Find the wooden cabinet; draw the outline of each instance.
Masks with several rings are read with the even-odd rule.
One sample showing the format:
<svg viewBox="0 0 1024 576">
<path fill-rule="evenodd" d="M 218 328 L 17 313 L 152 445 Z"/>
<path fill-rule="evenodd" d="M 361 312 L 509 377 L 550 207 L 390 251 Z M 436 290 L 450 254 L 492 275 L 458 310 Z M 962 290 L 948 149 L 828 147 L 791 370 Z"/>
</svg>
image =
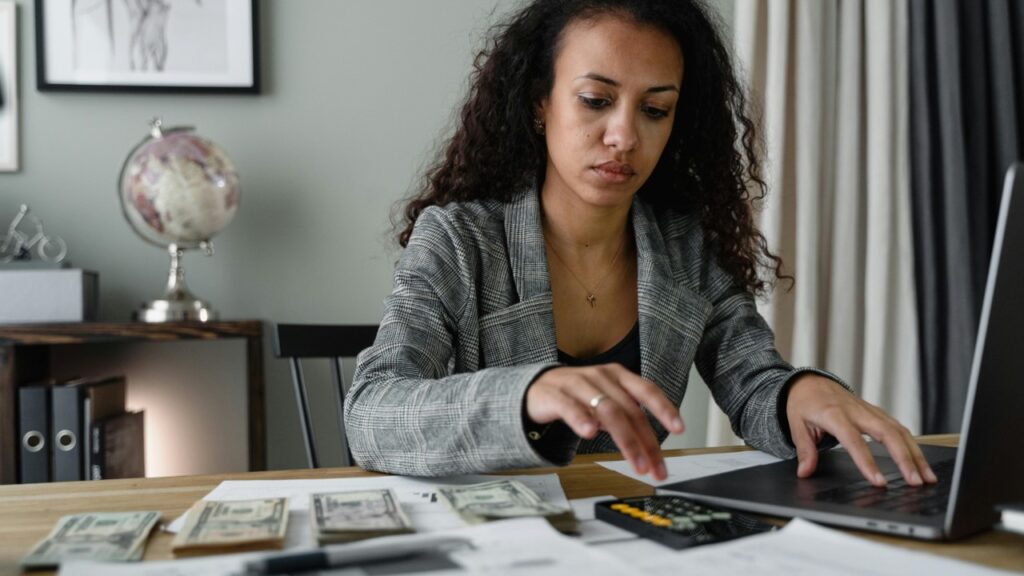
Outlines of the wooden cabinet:
<svg viewBox="0 0 1024 576">
<path fill-rule="evenodd" d="M 17 482 L 17 385 L 39 381 L 50 377 L 50 354 L 53 347 L 79 344 L 200 340 L 246 339 L 249 470 L 265 470 L 266 460 L 262 321 L 222 321 L 205 323 L 193 322 L 180 322 L 149 324 L 133 322 L 115 323 L 79 323 L 0 325 L 0 485 Z"/>
</svg>

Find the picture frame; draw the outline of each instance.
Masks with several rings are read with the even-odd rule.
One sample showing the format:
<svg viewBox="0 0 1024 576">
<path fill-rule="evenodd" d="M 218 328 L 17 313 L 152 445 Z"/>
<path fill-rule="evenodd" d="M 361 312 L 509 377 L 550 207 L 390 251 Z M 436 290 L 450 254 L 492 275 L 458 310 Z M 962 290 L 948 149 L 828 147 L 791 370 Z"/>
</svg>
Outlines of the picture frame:
<svg viewBox="0 0 1024 576">
<path fill-rule="evenodd" d="M 10 172 L 19 170 L 19 118 L 17 56 L 17 8 L 14 0 L 0 0 L 0 172 Z"/>
<path fill-rule="evenodd" d="M 35 0 L 37 87 L 39 91 L 58 91 L 258 94 L 260 90 L 257 0 Z"/>
</svg>

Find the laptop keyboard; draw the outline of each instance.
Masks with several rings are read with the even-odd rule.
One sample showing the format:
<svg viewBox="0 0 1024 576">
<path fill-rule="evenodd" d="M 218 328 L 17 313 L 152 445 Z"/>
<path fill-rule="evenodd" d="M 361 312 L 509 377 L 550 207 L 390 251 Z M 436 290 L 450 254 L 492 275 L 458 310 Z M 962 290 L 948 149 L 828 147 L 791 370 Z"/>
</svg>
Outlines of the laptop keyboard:
<svg viewBox="0 0 1024 576">
<path fill-rule="evenodd" d="M 922 486 L 909 486 L 898 472 L 887 477 L 888 484 L 886 488 L 877 488 L 866 481 L 821 491 L 814 496 L 817 501 L 835 503 L 929 516 L 943 514 L 947 508 L 955 464 L 955 460 L 950 460 L 931 467 L 939 480 L 937 484 L 926 484 Z"/>
</svg>

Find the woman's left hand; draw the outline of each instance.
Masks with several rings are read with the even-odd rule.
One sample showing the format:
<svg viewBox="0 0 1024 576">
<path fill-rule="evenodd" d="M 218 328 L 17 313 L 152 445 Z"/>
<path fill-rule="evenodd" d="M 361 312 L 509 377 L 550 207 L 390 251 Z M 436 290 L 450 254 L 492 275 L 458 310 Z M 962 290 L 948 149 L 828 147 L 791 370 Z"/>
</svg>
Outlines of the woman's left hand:
<svg viewBox="0 0 1024 576">
<path fill-rule="evenodd" d="M 920 448 L 907 429 L 879 408 L 862 400 L 831 380 L 816 374 L 808 373 L 798 377 L 790 386 L 786 407 L 786 413 L 792 438 L 799 462 L 797 474 L 802 478 L 810 476 L 816 468 L 818 456 L 818 443 L 826 433 L 831 434 L 844 446 L 865 478 L 877 487 L 887 484 L 861 434 L 866 434 L 884 445 L 899 468 L 905 480 L 912 485 L 937 482 L 937 478 L 927 462 Z"/>
</svg>

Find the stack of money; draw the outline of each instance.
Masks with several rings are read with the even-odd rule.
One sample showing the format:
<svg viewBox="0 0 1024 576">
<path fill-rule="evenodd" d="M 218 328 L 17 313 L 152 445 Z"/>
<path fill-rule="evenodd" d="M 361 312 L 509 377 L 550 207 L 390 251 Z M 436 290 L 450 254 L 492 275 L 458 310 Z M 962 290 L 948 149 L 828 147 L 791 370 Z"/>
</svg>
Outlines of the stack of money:
<svg viewBox="0 0 1024 576">
<path fill-rule="evenodd" d="M 172 542 L 172 549 L 175 555 L 189 555 L 212 554 L 283 547 L 288 518 L 287 498 L 234 501 L 199 501 L 189 509 L 184 526 Z"/>
<path fill-rule="evenodd" d="M 403 511 L 395 493 L 389 489 L 312 494 L 310 512 L 313 532 L 321 545 L 332 543 L 342 543 L 381 536 L 410 533 L 414 531 L 409 519 Z"/>
<path fill-rule="evenodd" d="M 555 529 L 568 534 L 576 533 L 578 529 L 576 518 L 571 509 L 561 507 L 545 502 L 527 486 L 516 480 L 508 479 L 478 484 L 459 486 L 439 486 L 437 490 L 440 497 L 469 524 L 476 524 L 491 520 L 535 516 L 544 516 Z"/>
<path fill-rule="evenodd" d="M 160 518 L 160 513 L 152 511 L 109 513 L 105 512 L 76 514 L 62 517 L 48 536 L 34 547 L 21 561 L 21 566 L 28 568 L 39 568 L 56 567 L 63 561 L 75 559 L 116 562 L 141 561 L 149 533 Z"/>
</svg>

